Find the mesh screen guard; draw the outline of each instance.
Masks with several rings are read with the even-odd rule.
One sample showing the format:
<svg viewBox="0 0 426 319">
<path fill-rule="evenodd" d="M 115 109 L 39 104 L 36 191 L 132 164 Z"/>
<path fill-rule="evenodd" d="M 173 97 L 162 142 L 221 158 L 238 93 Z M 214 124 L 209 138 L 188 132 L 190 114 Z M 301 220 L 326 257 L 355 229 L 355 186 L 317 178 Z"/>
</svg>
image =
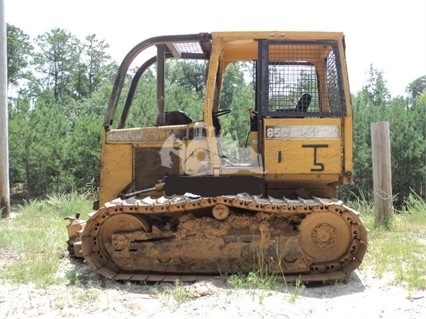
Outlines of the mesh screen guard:
<svg viewBox="0 0 426 319">
<path fill-rule="evenodd" d="M 299 43 L 276 43 L 265 46 L 269 52 L 262 56 L 268 56 L 267 67 L 266 82 L 263 87 L 268 91 L 262 104 L 267 106 L 267 116 L 340 116 L 345 114 L 346 108 L 341 78 L 338 66 L 337 46 L 327 43 Z"/>
</svg>

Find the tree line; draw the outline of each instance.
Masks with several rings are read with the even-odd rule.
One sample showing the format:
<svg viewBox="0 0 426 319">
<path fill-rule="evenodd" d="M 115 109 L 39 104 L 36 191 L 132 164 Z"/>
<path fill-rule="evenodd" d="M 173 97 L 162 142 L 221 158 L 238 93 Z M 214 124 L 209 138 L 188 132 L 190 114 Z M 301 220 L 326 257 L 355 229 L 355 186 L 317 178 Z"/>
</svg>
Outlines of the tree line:
<svg viewBox="0 0 426 319">
<path fill-rule="evenodd" d="M 10 179 L 12 194 L 18 184 L 28 198 L 45 196 L 54 193 L 97 189 L 99 182 L 100 142 L 104 114 L 118 66 L 106 52 L 110 45 L 92 33 L 81 40 L 66 30 L 57 27 L 32 39 L 20 28 L 7 24 L 7 35 L 9 141 Z M 414 192 L 426 199 L 426 75 L 407 83 L 406 96 L 391 97 L 383 73 L 371 65 L 369 77 L 361 91 L 352 95 L 354 119 L 354 184 L 341 189 L 341 195 L 346 198 L 362 196 L 370 198 L 373 190 L 370 124 L 379 121 L 389 121 L 391 130 L 392 178 L 396 205 L 402 205 L 407 197 Z M 168 63 L 167 91 L 196 118 L 200 113 L 199 107 L 202 103 L 205 78 L 205 70 L 199 63 Z M 227 108 L 238 110 L 237 105 L 246 105 L 251 99 L 252 87 L 244 81 L 244 67 L 234 67 L 225 75 L 223 101 Z M 128 120 L 145 124 L 155 116 L 155 74 L 147 73 L 142 82 L 145 94 L 136 94 L 135 98 L 140 106 Z M 226 125 L 235 129 L 239 136 L 240 146 L 244 143 L 245 134 L 241 120 L 245 115 L 240 111 L 232 113 L 224 119 Z"/>
</svg>

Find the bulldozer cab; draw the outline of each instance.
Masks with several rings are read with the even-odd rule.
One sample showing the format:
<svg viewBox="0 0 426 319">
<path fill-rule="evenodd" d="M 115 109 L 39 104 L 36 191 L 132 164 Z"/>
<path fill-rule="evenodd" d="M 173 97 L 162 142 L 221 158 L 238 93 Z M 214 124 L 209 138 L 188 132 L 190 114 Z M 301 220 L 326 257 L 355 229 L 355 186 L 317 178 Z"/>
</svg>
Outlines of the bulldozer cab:
<svg viewBox="0 0 426 319">
<path fill-rule="evenodd" d="M 320 32 L 219 32 L 157 37 L 142 41 L 130 51 L 121 64 L 114 85 L 104 122 L 103 153 L 103 165 L 101 171 L 101 203 L 123 194 L 143 190 L 151 190 L 153 186 L 167 178 L 169 193 L 174 194 L 180 189 L 186 192 L 199 191 L 206 184 L 213 185 L 203 197 L 247 192 L 259 195 L 295 197 L 301 186 L 310 195 L 330 197 L 335 194 L 337 185 L 351 182 L 352 166 L 352 134 L 350 100 L 344 51 L 344 36 L 340 33 Z M 207 177 L 234 177 L 220 180 Z M 142 57 L 137 67 L 129 68 Z M 134 71 L 129 82 L 128 71 Z M 184 74 L 175 75 L 178 70 Z M 205 177 L 200 179 L 184 177 Z"/>
</svg>

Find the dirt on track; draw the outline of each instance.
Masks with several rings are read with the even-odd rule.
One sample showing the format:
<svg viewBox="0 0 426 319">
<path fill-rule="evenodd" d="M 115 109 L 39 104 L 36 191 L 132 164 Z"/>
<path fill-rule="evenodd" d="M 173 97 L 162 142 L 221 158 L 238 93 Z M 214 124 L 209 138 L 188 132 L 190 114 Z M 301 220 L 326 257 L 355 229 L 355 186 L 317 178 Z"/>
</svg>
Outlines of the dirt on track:
<svg viewBox="0 0 426 319">
<path fill-rule="evenodd" d="M 5 282 L 0 285 L 0 318 L 149 318 L 266 318 L 270 319 L 287 318 L 297 319 L 314 318 L 364 319 L 373 318 L 417 319 L 426 318 L 426 290 L 407 291 L 404 287 L 392 284 L 392 276 L 376 277 L 372 270 L 360 269 L 353 273 L 346 282 L 306 287 L 294 285 L 278 285 L 274 290 L 252 289 L 230 289 L 223 278 L 213 278 L 207 281 L 178 285 L 162 283 L 153 285 L 122 283 L 102 279 L 91 272 L 86 265 L 64 257 L 61 262 L 62 266 L 58 276 L 66 278 L 63 284 L 50 286 L 42 289 L 36 287 L 32 284 L 18 285 Z"/>
</svg>

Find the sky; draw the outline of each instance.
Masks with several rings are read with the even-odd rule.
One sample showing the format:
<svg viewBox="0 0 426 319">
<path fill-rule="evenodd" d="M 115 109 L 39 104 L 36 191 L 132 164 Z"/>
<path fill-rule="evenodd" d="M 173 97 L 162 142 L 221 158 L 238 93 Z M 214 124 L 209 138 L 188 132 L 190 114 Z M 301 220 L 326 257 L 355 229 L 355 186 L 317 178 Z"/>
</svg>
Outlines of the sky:
<svg viewBox="0 0 426 319">
<path fill-rule="evenodd" d="M 4 0 L 4 15 L 6 23 L 16 26 L 32 38 L 56 28 L 61 28 L 70 32 L 82 40 L 88 35 L 93 34 L 110 45 L 108 52 L 118 64 L 135 44 L 153 36 L 221 31 L 336 31 L 345 33 L 347 61 L 351 92 L 356 94 L 367 82 L 370 65 L 382 73 L 392 96 L 405 95 L 405 87 L 416 79 L 426 74 L 426 0 L 363 0 L 353 1 L 331 0 L 263 0 L 259 1 L 229 0 L 204 1 L 200 0 L 164 0 L 160 1 L 140 0 Z"/>
</svg>

